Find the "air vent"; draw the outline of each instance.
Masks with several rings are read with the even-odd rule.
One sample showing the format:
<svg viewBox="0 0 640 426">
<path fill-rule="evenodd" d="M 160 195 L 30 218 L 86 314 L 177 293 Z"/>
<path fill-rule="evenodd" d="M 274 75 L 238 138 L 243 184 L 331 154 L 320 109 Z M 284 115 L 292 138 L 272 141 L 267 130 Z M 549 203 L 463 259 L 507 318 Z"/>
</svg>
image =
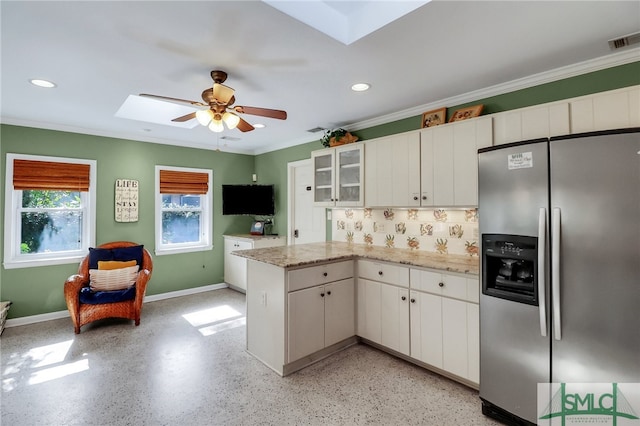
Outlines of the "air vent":
<svg viewBox="0 0 640 426">
<path fill-rule="evenodd" d="M 608 42 L 611 50 L 619 49 L 633 44 L 640 43 L 640 32 L 631 34 L 610 40 Z"/>
<path fill-rule="evenodd" d="M 221 139 L 229 141 L 239 141 L 242 139 L 240 138 L 229 136 L 223 136 L 219 139 Z"/>
<path fill-rule="evenodd" d="M 314 133 L 323 132 L 325 129 L 321 127 L 317 127 L 307 130 L 307 132 Z"/>
</svg>

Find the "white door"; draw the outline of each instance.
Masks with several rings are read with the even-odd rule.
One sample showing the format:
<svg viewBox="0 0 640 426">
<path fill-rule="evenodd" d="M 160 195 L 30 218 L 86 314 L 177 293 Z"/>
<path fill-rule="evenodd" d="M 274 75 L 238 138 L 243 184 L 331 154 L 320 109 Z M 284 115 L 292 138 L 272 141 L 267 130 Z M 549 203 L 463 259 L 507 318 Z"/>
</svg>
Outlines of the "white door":
<svg viewBox="0 0 640 426">
<path fill-rule="evenodd" d="M 326 241 L 326 231 L 325 208 L 314 206 L 312 186 L 312 165 L 311 160 L 303 160 L 299 161 L 288 163 L 288 203 L 289 209 L 288 244 L 291 245 Z"/>
</svg>

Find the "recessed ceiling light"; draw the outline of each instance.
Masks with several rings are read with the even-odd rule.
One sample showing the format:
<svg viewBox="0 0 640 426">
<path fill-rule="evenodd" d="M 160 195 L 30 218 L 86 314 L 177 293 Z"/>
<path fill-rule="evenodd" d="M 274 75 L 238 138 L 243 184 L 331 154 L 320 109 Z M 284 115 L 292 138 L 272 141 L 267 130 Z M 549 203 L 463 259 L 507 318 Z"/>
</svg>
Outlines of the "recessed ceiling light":
<svg viewBox="0 0 640 426">
<path fill-rule="evenodd" d="M 354 91 L 365 91 L 369 89 L 370 87 L 370 85 L 366 83 L 357 83 L 353 85 L 352 84 L 351 89 Z"/>
<path fill-rule="evenodd" d="M 29 82 L 34 85 L 39 87 L 48 88 L 52 88 L 56 87 L 56 84 L 52 82 L 46 80 L 38 79 L 33 79 L 29 80 Z"/>
<path fill-rule="evenodd" d="M 252 126 L 255 128 L 265 128 L 266 126 L 266 125 L 259 123 L 255 124 Z"/>
</svg>

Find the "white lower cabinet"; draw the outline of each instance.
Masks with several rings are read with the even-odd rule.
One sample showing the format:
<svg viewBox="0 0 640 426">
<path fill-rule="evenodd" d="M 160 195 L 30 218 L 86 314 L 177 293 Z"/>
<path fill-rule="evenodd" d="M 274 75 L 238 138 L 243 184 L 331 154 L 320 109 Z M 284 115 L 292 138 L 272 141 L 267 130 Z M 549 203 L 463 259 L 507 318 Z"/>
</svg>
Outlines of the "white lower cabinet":
<svg viewBox="0 0 640 426">
<path fill-rule="evenodd" d="M 359 277 L 357 287 L 357 334 L 361 337 L 376 343 L 381 343 L 381 283 L 364 279 Z"/>
<path fill-rule="evenodd" d="M 442 309 L 442 347 L 443 369 L 456 375 L 467 378 L 468 374 L 468 347 L 467 324 L 467 302 L 457 300 L 441 297 Z"/>
<path fill-rule="evenodd" d="M 287 305 L 288 309 L 288 347 L 287 362 L 290 363 L 312 354 L 355 335 L 355 285 L 353 277 L 341 279 L 337 281 L 305 288 L 296 289 L 314 283 L 312 278 L 314 271 L 320 272 L 319 279 L 325 279 L 333 275 L 340 277 L 345 274 L 352 275 L 353 266 L 352 262 L 336 263 L 337 273 L 323 271 L 315 267 L 289 273 L 289 290 L 297 289 L 288 293 Z M 305 277 L 304 283 L 295 279 Z"/>
<path fill-rule="evenodd" d="M 233 255 L 232 252 L 234 251 L 252 249 L 254 244 L 250 241 L 246 241 L 241 239 L 231 238 L 224 238 L 224 281 L 228 284 L 242 290 L 246 291 L 247 281 L 247 261 L 245 258 Z"/>
<path fill-rule="evenodd" d="M 391 349 L 406 355 L 410 355 L 409 309 L 409 293 L 408 289 L 396 287 L 391 285 L 381 284 L 381 344 Z"/>
<path fill-rule="evenodd" d="M 246 301 L 247 313 L 247 351 L 282 376 L 288 375 L 356 342 L 355 325 L 355 297 L 354 262 L 350 260 L 290 269 L 255 260 L 248 260 L 248 289 Z"/>
<path fill-rule="evenodd" d="M 467 303 L 467 320 L 468 354 L 468 371 L 467 376 L 470 381 L 474 383 L 479 383 L 480 379 L 480 362 L 479 347 L 480 343 L 479 322 L 479 305 L 474 303 Z"/>
<path fill-rule="evenodd" d="M 478 279 L 460 275 L 447 274 L 388 263 L 359 260 L 357 264 L 358 271 L 357 292 L 357 334 L 367 340 L 453 375 L 475 385 L 479 384 L 479 292 Z"/>
<path fill-rule="evenodd" d="M 479 293 L 478 279 L 411 268 L 411 356 L 421 361 L 467 380 L 475 384 L 479 384 L 479 309 L 478 305 Z"/>
<path fill-rule="evenodd" d="M 358 335 L 370 341 L 406 355 L 410 355 L 409 308 L 409 268 L 402 266 L 365 260 L 358 260 L 358 316 L 357 327 Z"/>
<path fill-rule="evenodd" d="M 442 308 L 441 299 L 439 296 L 413 291 L 410 294 L 411 299 L 410 316 L 411 340 L 411 357 L 431 365 L 438 368 L 442 368 L 443 363 L 442 342 L 443 331 L 442 326 Z"/>
<path fill-rule="evenodd" d="M 224 281 L 234 289 L 246 292 L 247 286 L 247 259 L 231 254 L 235 251 L 259 248 L 282 246 L 286 244 L 286 238 L 282 236 L 278 236 L 224 235 Z"/>
</svg>

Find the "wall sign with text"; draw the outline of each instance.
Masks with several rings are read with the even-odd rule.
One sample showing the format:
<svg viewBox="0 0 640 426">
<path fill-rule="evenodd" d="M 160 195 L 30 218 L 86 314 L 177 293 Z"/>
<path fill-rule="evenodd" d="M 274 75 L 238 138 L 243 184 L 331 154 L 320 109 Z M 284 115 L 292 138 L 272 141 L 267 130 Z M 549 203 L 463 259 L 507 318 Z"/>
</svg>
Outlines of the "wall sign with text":
<svg viewBox="0 0 640 426">
<path fill-rule="evenodd" d="M 137 180 L 121 179 L 117 179 L 115 185 L 115 218 L 116 222 L 138 222 L 138 201 L 139 203 L 138 192 L 139 183 Z"/>
</svg>

